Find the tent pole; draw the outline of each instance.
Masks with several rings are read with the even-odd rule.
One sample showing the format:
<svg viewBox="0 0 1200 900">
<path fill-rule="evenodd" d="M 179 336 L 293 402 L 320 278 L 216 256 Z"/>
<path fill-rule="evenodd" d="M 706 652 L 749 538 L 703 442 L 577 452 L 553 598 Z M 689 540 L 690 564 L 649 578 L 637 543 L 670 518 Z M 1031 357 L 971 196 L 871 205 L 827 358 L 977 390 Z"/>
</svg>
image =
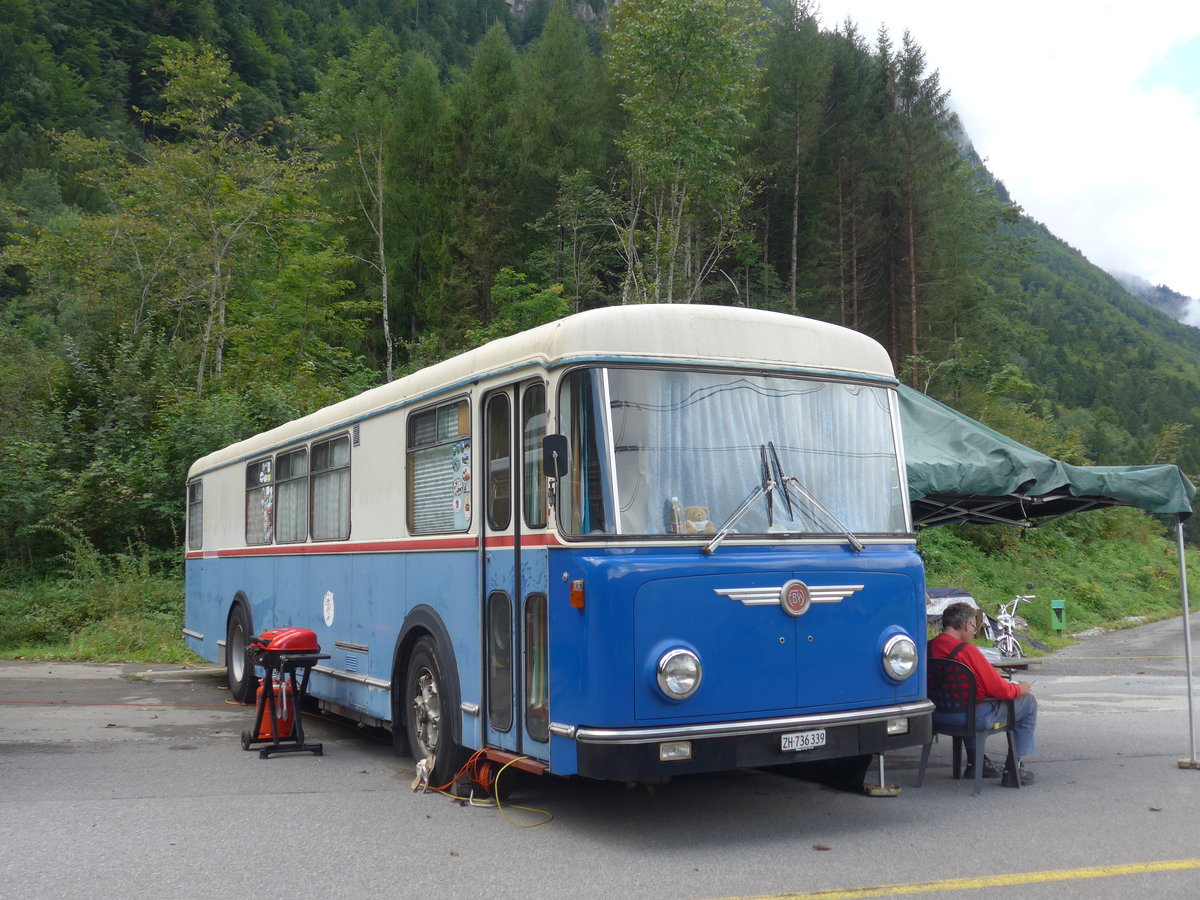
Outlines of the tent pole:
<svg viewBox="0 0 1200 900">
<path fill-rule="evenodd" d="M 1200 764 L 1197 760 L 1195 722 L 1194 724 L 1193 674 L 1191 650 L 1190 617 L 1187 572 L 1186 567 L 1183 516 L 1179 515 L 1176 524 L 1176 535 L 1180 572 L 1180 585 L 1183 616 L 1189 719 L 1190 758 L 1186 760 L 1179 760 L 1179 768 L 1200 769 Z"/>
</svg>

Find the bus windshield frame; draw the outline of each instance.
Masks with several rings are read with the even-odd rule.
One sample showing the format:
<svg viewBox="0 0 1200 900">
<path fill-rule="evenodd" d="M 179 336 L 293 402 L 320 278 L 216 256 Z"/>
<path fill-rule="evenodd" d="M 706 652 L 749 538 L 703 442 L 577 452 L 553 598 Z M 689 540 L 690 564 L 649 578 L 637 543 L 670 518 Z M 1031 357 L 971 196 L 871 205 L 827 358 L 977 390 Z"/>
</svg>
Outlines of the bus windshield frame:
<svg viewBox="0 0 1200 900">
<path fill-rule="evenodd" d="M 570 466 L 557 491 L 559 530 L 569 539 L 641 539 L 704 538 L 727 527 L 731 535 L 818 539 L 911 536 L 911 524 L 894 408 L 895 391 L 883 383 L 788 374 L 696 368 L 598 365 L 573 369 L 562 378 L 558 402 L 560 431 L 568 440 Z"/>
</svg>

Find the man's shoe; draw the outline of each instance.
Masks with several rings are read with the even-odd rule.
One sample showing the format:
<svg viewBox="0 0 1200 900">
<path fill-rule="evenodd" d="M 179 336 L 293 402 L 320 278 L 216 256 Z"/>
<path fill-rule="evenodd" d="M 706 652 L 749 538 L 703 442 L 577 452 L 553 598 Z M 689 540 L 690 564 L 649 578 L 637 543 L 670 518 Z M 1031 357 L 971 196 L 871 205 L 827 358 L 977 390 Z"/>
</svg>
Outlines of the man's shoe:
<svg viewBox="0 0 1200 900">
<path fill-rule="evenodd" d="M 1033 772 L 1027 769 L 1022 762 L 1019 768 L 1019 772 L 1020 786 L 1027 786 L 1033 784 L 1035 780 L 1035 776 Z M 1002 778 L 1001 784 L 1005 787 L 1018 787 L 1017 783 L 1009 772 L 1005 771 Z"/>
<path fill-rule="evenodd" d="M 985 778 L 994 778 L 1001 777 L 1003 771 L 1003 767 L 997 765 L 985 755 L 983 761 L 983 769 L 982 776 Z M 968 763 L 964 770 L 963 777 L 966 779 L 974 779 L 974 763 Z"/>
</svg>

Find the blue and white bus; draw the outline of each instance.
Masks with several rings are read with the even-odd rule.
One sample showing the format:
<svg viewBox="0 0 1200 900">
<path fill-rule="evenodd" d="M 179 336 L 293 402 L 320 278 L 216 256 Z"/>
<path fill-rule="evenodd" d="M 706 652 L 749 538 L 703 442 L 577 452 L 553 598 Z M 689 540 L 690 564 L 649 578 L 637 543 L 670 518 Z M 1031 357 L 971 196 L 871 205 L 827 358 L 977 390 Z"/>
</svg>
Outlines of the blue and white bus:
<svg viewBox="0 0 1200 900">
<path fill-rule="evenodd" d="M 451 781 L 469 750 L 537 772 L 627 781 L 656 780 L 678 774 L 823 760 L 857 759 L 930 740 L 931 705 L 925 698 L 924 576 L 911 524 L 893 369 L 880 344 L 851 330 L 790 315 L 717 306 L 637 305 L 588 311 L 491 343 L 203 457 L 192 466 L 187 482 L 186 639 L 191 650 L 226 666 L 233 694 L 250 701 L 257 681 L 245 645 L 259 631 L 284 625 L 311 628 L 330 659 L 313 670 L 310 693 L 331 711 L 392 730 L 398 751 L 433 760 L 432 782 Z"/>
</svg>

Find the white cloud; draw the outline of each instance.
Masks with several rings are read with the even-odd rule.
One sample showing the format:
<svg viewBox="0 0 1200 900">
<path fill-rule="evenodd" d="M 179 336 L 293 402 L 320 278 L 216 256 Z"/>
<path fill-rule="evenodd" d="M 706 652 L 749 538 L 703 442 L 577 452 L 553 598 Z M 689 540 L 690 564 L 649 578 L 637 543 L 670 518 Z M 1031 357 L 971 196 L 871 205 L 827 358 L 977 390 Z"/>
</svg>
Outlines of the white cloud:
<svg viewBox="0 0 1200 900">
<path fill-rule="evenodd" d="M 1197 219 L 1200 202 L 1200 77 L 1179 78 L 1179 52 L 1172 55 L 1172 78 L 1147 77 L 1175 49 L 1200 35 L 1200 5 L 1164 0 L 1141 0 L 1136 4 L 1016 0 L 1000 6 L 933 0 L 820 0 L 820 16 L 826 29 L 840 24 L 848 15 L 871 42 L 882 22 L 897 46 L 906 28 L 925 52 L 929 70 L 936 69 L 977 150 L 1025 211 L 1104 269 L 1127 271 L 1200 299 L 1200 270 Z"/>
</svg>

